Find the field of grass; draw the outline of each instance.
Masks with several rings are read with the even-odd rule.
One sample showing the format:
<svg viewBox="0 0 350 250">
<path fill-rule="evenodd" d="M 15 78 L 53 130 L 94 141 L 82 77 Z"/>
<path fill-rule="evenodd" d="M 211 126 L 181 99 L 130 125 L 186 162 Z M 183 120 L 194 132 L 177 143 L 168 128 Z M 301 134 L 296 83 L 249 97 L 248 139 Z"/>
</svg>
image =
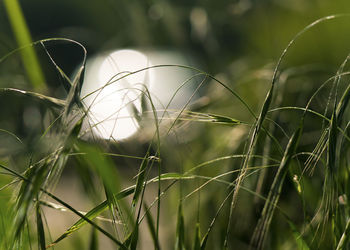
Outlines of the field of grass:
<svg viewBox="0 0 350 250">
<path fill-rule="evenodd" d="M 0 55 L 0 189 L 0 249 L 298 249 L 350 249 L 350 206 L 347 198 L 350 194 L 350 115 L 349 54 L 339 52 L 350 51 L 350 47 L 340 49 L 342 36 L 346 42 L 348 34 L 343 34 L 340 27 L 348 27 L 350 14 L 327 15 L 310 21 L 292 35 L 280 50 L 273 50 L 279 56 L 260 65 L 248 55 L 234 62 L 226 69 L 214 74 L 189 65 L 157 65 L 117 75 L 96 92 L 140 73 L 152 70 L 156 72 L 171 68 L 180 74 L 192 76 L 180 85 L 179 90 L 191 84 L 193 92 L 180 109 L 156 109 L 154 97 L 146 84 L 137 90 L 143 108 L 139 111 L 133 103 L 129 104 L 140 126 L 139 131 L 128 140 L 102 139 L 93 134 L 94 125 L 88 118 L 93 115 L 80 92 L 87 72 L 86 63 L 90 52 L 81 41 L 68 38 L 49 38 L 33 41 L 17 1 L 3 1 L 18 47 Z M 58 54 L 63 50 L 73 51 L 76 69 L 70 71 L 70 61 L 62 61 Z M 324 36 L 336 47 L 326 47 Z M 327 57 L 334 49 L 334 58 Z M 135 2 L 133 11 L 139 10 Z"/>
</svg>

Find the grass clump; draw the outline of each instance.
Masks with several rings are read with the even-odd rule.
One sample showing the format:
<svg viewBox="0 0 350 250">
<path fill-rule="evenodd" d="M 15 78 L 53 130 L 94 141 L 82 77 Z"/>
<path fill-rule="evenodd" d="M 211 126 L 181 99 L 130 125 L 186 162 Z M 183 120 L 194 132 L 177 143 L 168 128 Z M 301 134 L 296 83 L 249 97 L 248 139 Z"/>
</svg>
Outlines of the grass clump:
<svg viewBox="0 0 350 250">
<path fill-rule="evenodd" d="M 264 100 L 258 110 L 236 90 L 210 74 L 191 67 L 180 65 L 159 65 L 116 76 L 103 87 L 116 84 L 123 79 L 143 71 L 173 67 L 181 71 L 192 71 L 193 77 L 185 81 L 179 89 L 188 84 L 196 84 L 191 98 L 205 86 L 223 91 L 219 97 L 207 91 L 209 102 L 197 104 L 189 100 L 178 110 L 168 110 L 169 105 L 160 110 L 155 109 L 152 93 L 146 88 L 137 89 L 144 101 L 143 110 L 132 109 L 149 135 L 124 142 L 95 138 L 91 131 L 95 125 L 87 123 L 87 117 L 92 116 L 80 95 L 85 73 L 86 50 L 80 43 L 67 39 L 48 39 L 29 44 L 40 47 L 57 72 L 66 92 L 66 98 L 58 98 L 33 91 L 13 88 L 1 88 L 0 95 L 6 102 L 15 96 L 23 101 L 22 106 L 34 104 L 43 116 L 37 128 L 29 134 L 20 129 L 0 128 L 0 135 L 5 142 L 0 151 L 0 165 L 1 201 L 12 195 L 12 200 L 4 202 L 1 208 L 1 249 L 29 249 L 36 246 L 40 249 L 60 249 L 61 244 L 72 239 L 74 235 L 84 236 L 83 228 L 90 226 L 89 240 L 84 243 L 89 249 L 98 249 L 100 240 L 111 242 L 112 248 L 129 249 L 233 249 L 345 249 L 349 248 L 349 157 L 349 110 L 350 88 L 348 82 L 348 55 L 335 73 L 328 74 L 312 91 L 301 93 L 288 89 L 290 80 L 301 84 L 323 69 L 316 67 L 303 67 L 283 69 L 283 63 L 291 48 L 304 33 L 325 22 L 347 17 L 345 14 L 321 18 L 307 26 L 293 38 L 282 53 L 275 68 L 270 71 L 272 78 Z M 84 52 L 82 62 L 74 78 L 69 79 L 46 47 L 57 42 L 71 43 Z M 69 172 L 80 182 L 83 190 L 80 195 L 90 202 L 90 207 L 81 211 L 54 192 Z M 45 215 L 52 210 L 75 214 L 75 221 L 65 230 L 58 232 Z M 5 65 L 6 59 L 25 49 L 21 48 L 1 58 L 0 62 Z M 290 99 L 300 101 L 289 104 Z"/>
</svg>

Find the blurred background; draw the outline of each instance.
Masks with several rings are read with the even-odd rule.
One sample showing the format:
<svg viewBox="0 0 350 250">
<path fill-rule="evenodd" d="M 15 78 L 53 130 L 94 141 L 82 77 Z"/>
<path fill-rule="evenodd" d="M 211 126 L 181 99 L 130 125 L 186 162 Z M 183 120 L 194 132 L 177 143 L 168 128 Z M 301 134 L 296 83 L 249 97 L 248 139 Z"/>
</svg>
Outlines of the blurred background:
<svg viewBox="0 0 350 250">
<path fill-rule="evenodd" d="M 346 0 L 263 0 L 218 0 L 214 1 L 162 0 L 131 1 L 115 0 L 50 0 L 32 0 L 20 2 L 33 41 L 49 38 L 68 38 L 79 42 L 86 48 L 88 60 L 82 97 L 101 86 L 92 84 L 99 82 L 104 84 L 117 73 L 123 71 L 133 71 L 154 65 L 175 64 L 190 66 L 212 75 L 236 91 L 255 113 L 259 112 L 270 85 L 273 70 L 281 53 L 291 39 L 301 30 L 315 20 L 328 15 L 350 12 L 350 2 Z M 280 106 L 305 106 L 313 91 L 335 73 L 350 51 L 349 16 L 320 24 L 301 37 L 290 50 L 282 64 L 285 75 L 282 95 L 279 101 Z M 135 74 L 135 78 L 127 78 L 123 84 L 128 87 L 143 83 L 148 86 L 155 100 L 155 106 L 160 117 L 177 88 L 190 79 L 176 96 L 169 107 L 168 119 L 173 122 L 175 113 L 185 107 L 195 111 L 213 113 L 231 117 L 249 123 L 255 119 L 242 104 L 222 86 L 191 68 L 161 67 Z M 164 172 L 184 172 L 203 162 L 220 157 L 244 152 L 245 139 L 250 130 L 248 126 L 229 126 L 197 122 L 181 121 L 168 133 L 162 132 L 162 166 Z M 10 161 L 20 170 L 20 163 L 27 162 L 36 150 L 35 143 L 44 131 L 46 115 L 42 104 L 20 96 L 2 93 L 0 97 L 0 128 L 12 132 L 23 141 L 24 146 L 7 134 L 0 134 L 0 157 Z M 92 131 L 102 140 L 109 142 L 105 150 L 115 153 L 143 157 L 153 136 L 154 129 L 151 119 L 139 123 L 129 110 L 121 108 L 120 115 L 124 115 L 125 127 L 132 130 L 115 129 L 111 123 Z M 78 178 L 82 174 L 73 159 L 68 162 L 61 179 L 57 186 L 56 194 L 79 210 L 86 211 L 103 199 L 103 190 L 93 190 L 101 196 L 95 200 L 88 199 L 89 186 Z M 257 220 L 256 211 L 261 203 L 254 207 L 243 196 L 234 220 L 230 245 L 243 250 L 247 245 Z M 195 181 L 189 181 L 180 193 L 178 187 L 169 190 L 164 205 L 168 212 L 162 212 L 162 218 L 172 218 L 161 222 L 161 243 L 165 249 L 173 248 L 176 225 L 177 203 L 181 195 L 185 196 L 194 190 Z M 83 61 L 83 51 L 77 46 L 68 42 L 53 41 L 45 44 L 50 55 L 66 74 L 72 78 Z M 18 52 L 0 62 L 0 86 L 32 90 Z M 204 189 L 201 201 L 202 232 L 206 231 L 226 193 L 226 186 L 215 183 Z M 66 92 L 54 66 L 43 49 L 39 44 L 35 47 L 45 79 L 48 95 L 62 99 L 66 97 Z M 0 3 L 0 58 L 18 47 L 4 5 Z M 46 217 L 53 238 L 58 238 L 77 218 L 68 213 L 46 208 Z M 120 174 L 123 188 L 133 184 L 140 164 L 140 160 L 118 157 L 114 160 Z M 84 233 L 90 233 L 88 228 L 57 245 L 55 249 L 86 249 L 89 242 Z M 134 106 L 141 113 L 141 102 L 138 94 L 105 88 L 106 96 L 102 94 L 101 110 L 110 105 L 126 105 L 114 103 L 115 97 L 108 98 L 108 92 L 115 92 L 134 101 Z M 237 159 L 219 162 L 212 168 L 206 168 L 200 175 L 214 176 L 228 171 L 241 162 Z M 224 242 L 227 207 L 219 219 L 212 238 L 207 249 L 216 249 L 215 242 Z M 197 202 L 193 194 L 184 203 L 186 225 L 196 224 Z M 288 189 L 282 199 L 288 201 L 284 208 L 295 221 L 302 220 L 299 213 L 288 205 L 295 201 L 296 207 L 303 206 L 294 193 Z M 287 114 L 281 112 L 279 119 L 286 133 L 291 135 L 300 113 Z M 293 249 L 294 245 L 285 240 L 291 237 L 286 234 L 274 239 L 271 244 L 278 249 Z M 140 249 L 147 249 L 151 241 L 145 232 L 141 237 Z M 117 117 L 112 114 L 102 115 L 95 114 L 91 121 Z M 146 196 L 150 204 L 156 196 L 156 184 Z M 99 243 L 107 249 L 114 247 L 102 236 Z M 0 198 L 7 201 L 11 195 L 11 189 L 5 189 Z M 305 149 L 315 141 L 312 132 L 304 143 Z M 321 97 L 314 109 L 321 111 L 326 107 Z M 0 182 L 3 186 L 10 180 L 6 175 L 0 175 Z M 186 233 L 190 247 L 194 227 Z M 273 225 L 276 233 L 280 227 L 285 228 L 287 223 Z M 165 118 L 164 131 L 172 127 Z M 323 184 L 315 180 L 315 190 Z M 316 207 L 312 200 L 310 192 L 311 207 Z M 113 130 L 123 131 L 114 135 Z M 314 132 L 314 127 L 310 126 L 309 130 Z M 281 142 L 288 142 L 285 137 Z"/>
</svg>

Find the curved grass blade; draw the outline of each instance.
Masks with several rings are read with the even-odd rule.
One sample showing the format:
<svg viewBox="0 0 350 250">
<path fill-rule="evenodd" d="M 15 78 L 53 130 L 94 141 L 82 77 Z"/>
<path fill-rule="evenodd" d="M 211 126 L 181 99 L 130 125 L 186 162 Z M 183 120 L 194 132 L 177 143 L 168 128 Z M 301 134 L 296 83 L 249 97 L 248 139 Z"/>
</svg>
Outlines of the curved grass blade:
<svg viewBox="0 0 350 250">
<path fill-rule="evenodd" d="M 9 131 L 4 129 L 0 129 L 0 133 L 1 132 L 5 133 L 11 136 L 16 139 L 19 143 L 23 144 L 22 140 L 17 136 L 13 133 Z"/>
<path fill-rule="evenodd" d="M 41 44 L 45 52 L 56 69 L 59 74 L 61 82 L 66 91 L 69 92 L 70 88 L 71 88 L 72 84 L 70 79 L 64 72 L 57 64 L 47 49 L 44 43 L 42 41 Z"/>
</svg>

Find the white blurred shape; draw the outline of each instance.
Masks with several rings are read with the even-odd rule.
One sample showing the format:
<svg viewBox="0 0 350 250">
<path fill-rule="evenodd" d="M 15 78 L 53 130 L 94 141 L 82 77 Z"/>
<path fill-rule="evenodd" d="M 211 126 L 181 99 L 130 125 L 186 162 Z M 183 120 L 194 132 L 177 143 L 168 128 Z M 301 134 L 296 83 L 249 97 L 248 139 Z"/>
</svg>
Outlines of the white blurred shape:
<svg viewBox="0 0 350 250">
<path fill-rule="evenodd" d="M 187 65 L 191 64 L 190 60 L 182 54 L 172 51 L 147 51 L 141 52 L 134 50 L 118 50 L 105 56 L 101 55 L 91 60 L 87 63 L 85 79 L 81 93 L 81 97 L 87 96 L 82 100 L 88 108 L 89 106 L 89 123 L 92 128 L 93 134 L 105 139 L 110 139 L 121 140 L 126 139 L 133 135 L 139 128 L 139 124 L 135 118 L 135 112 L 141 112 L 141 103 L 140 98 L 145 85 L 151 94 L 152 102 L 160 118 L 164 113 L 164 109 L 177 110 L 181 109 L 197 96 L 194 92 L 194 87 L 193 82 L 198 79 L 192 79 L 193 71 L 185 68 L 174 66 L 175 65 Z M 156 65 L 156 68 L 144 69 Z M 131 72 L 136 72 L 135 74 L 127 75 Z"/>
<path fill-rule="evenodd" d="M 106 56 L 99 56 L 92 60 L 88 63 L 83 87 L 81 93 L 81 97 L 88 96 L 82 100 L 86 106 L 89 107 L 89 123 L 92 128 L 92 132 L 99 137 L 106 139 L 122 140 L 131 136 L 138 130 L 139 126 L 134 116 L 133 112 L 140 112 L 141 108 L 140 98 L 143 88 L 143 84 L 147 84 L 151 78 L 150 71 L 145 70 L 129 75 L 128 74 L 142 69 L 151 66 L 151 62 L 143 53 L 133 50 L 118 50 Z"/>
</svg>

